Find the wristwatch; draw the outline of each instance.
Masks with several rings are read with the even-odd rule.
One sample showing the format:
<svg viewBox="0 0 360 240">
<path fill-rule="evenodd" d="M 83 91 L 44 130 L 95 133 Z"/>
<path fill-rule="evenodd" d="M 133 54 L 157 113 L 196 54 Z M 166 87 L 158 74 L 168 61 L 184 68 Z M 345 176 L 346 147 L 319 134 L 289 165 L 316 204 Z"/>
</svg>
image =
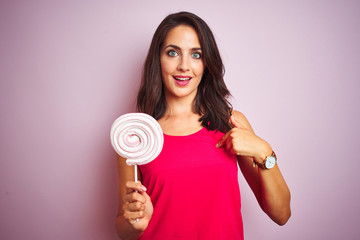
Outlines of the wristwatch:
<svg viewBox="0 0 360 240">
<path fill-rule="evenodd" d="M 271 155 L 266 157 L 263 163 L 257 163 L 254 159 L 253 162 L 253 167 L 255 167 L 257 165 L 259 165 L 257 166 L 263 169 L 270 169 L 274 167 L 276 163 L 277 159 L 275 152 L 273 151 Z"/>
</svg>

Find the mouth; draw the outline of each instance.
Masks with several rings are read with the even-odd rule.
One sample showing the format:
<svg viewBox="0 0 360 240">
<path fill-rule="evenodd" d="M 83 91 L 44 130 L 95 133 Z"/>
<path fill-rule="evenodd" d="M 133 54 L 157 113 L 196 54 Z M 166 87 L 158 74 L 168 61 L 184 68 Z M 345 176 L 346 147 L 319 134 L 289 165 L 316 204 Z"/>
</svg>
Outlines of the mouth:
<svg viewBox="0 0 360 240">
<path fill-rule="evenodd" d="M 181 86 L 185 86 L 189 83 L 192 78 L 193 77 L 187 76 L 173 76 L 173 77 L 175 80 L 177 84 L 177 85 Z"/>
</svg>

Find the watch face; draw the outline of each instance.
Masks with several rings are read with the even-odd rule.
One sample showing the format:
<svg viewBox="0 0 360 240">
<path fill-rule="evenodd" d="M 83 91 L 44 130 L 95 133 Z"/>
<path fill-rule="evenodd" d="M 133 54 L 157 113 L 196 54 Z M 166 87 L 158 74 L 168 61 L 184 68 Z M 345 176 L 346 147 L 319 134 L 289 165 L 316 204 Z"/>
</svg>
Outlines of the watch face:
<svg viewBox="0 0 360 240">
<path fill-rule="evenodd" d="M 276 160 L 274 156 L 271 156 L 267 157 L 265 164 L 265 167 L 268 169 L 270 169 L 274 167 L 276 162 Z"/>
</svg>

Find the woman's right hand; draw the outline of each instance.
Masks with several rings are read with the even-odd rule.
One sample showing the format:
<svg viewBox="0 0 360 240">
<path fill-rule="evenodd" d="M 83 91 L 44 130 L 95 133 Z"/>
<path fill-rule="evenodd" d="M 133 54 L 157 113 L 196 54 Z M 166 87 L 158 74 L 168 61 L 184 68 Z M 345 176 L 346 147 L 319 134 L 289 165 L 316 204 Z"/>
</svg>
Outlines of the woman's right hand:
<svg viewBox="0 0 360 240">
<path fill-rule="evenodd" d="M 153 205 L 149 196 L 146 192 L 146 187 L 139 182 L 127 181 L 125 187 L 126 185 L 126 194 L 123 200 L 123 214 L 124 218 L 135 230 L 144 232 L 147 227 L 152 216 L 153 212 Z"/>
</svg>

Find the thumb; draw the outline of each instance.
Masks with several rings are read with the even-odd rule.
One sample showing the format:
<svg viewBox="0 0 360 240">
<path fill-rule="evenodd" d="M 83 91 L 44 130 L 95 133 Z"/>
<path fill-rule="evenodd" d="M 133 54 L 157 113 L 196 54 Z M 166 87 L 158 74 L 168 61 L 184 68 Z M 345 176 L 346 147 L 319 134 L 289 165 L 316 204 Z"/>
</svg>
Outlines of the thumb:
<svg viewBox="0 0 360 240">
<path fill-rule="evenodd" d="M 234 116 L 232 116 L 234 115 L 230 116 L 231 123 L 235 126 L 234 127 L 238 128 L 242 128 L 241 127 L 240 123 L 236 121 Z"/>
</svg>

